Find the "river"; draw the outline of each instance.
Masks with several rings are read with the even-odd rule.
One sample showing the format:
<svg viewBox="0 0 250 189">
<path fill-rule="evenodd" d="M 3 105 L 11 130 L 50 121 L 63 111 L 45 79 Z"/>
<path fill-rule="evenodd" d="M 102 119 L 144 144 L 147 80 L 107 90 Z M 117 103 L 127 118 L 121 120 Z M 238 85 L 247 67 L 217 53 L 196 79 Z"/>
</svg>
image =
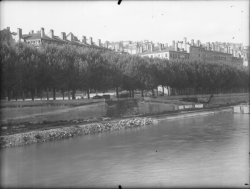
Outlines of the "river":
<svg viewBox="0 0 250 189">
<path fill-rule="evenodd" d="M 1 153 L 1 180 L 2 186 L 19 187 L 109 187 L 117 188 L 120 184 L 123 188 L 130 187 L 207 187 L 248 187 L 244 185 L 249 182 L 249 114 L 234 114 L 231 112 L 222 112 L 214 115 L 203 116 L 173 120 L 168 120 L 161 117 L 159 123 L 148 127 L 123 130 L 115 132 L 89 136 L 81 136 L 66 140 L 31 145 L 20 147 L 3 149 Z"/>
</svg>

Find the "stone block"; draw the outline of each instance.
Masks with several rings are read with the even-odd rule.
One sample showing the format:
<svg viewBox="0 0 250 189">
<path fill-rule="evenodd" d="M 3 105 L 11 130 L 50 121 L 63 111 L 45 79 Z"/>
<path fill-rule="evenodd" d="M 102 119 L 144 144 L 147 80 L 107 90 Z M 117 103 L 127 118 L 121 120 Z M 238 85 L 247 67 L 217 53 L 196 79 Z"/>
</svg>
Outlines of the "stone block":
<svg viewBox="0 0 250 189">
<path fill-rule="evenodd" d="M 195 108 L 203 108 L 203 104 L 195 104 Z"/>
<path fill-rule="evenodd" d="M 241 111 L 241 110 L 240 106 L 234 106 L 234 108 L 233 108 L 235 113 L 240 113 Z"/>
<path fill-rule="evenodd" d="M 185 109 L 189 109 L 192 108 L 192 105 L 185 105 L 185 107 L 184 105 Z"/>
<path fill-rule="evenodd" d="M 184 108 L 184 106 L 182 105 L 178 107 L 180 109 L 178 110 L 183 110 Z"/>
<path fill-rule="evenodd" d="M 241 109 L 242 113 L 247 114 L 249 114 L 249 106 L 242 106 Z"/>
</svg>

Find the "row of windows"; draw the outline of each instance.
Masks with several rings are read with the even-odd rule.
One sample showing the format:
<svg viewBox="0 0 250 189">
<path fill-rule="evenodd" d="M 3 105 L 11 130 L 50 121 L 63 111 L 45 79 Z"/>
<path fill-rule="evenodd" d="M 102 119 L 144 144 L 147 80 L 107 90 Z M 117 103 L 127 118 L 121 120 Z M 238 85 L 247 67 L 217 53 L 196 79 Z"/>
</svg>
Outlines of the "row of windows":
<svg viewBox="0 0 250 189">
<path fill-rule="evenodd" d="M 167 53 L 163 54 L 160 54 L 150 55 L 151 58 L 155 57 L 162 58 L 167 58 L 168 57 Z"/>
<path fill-rule="evenodd" d="M 227 60 L 227 57 L 225 56 L 217 56 L 205 55 L 206 58 L 209 59 L 207 58 L 218 60 Z"/>
<path fill-rule="evenodd" d="M 177 59 L 178 58 L 179 59 L 183 58 L 188 59 L 188 56 L 186 55 L 178 54 L 174 54 L 170 53 L 170 58 Z"/>
<path fill-rule="evenodd" d="M 28 44 L 40 44 L 41 42 L 41 40 L 37 40 L 33 41 L 27 41 Z"/>
<path fill-rule="evenodd" d="M 176 59 L 187 59 L 190 57 L 188 55 L 178 54 L 176 54 L 170 53 L 170 57 L 169 58 Z M 168 54 L 166 53 L 163 54 L 163 53 L 159 54 L 149 55 L 144 55 L 152 58 L 156 57 L 161 58 L 168 58 L 168 56 Z"/>
</svg>

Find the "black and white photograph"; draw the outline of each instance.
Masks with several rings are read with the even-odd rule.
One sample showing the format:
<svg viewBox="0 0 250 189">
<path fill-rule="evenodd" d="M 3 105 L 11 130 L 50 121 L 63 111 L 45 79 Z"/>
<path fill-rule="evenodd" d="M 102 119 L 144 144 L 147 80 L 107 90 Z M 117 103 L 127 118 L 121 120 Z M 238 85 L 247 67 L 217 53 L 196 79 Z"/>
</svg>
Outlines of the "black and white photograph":
<svg viewBox="0 0 250 189">
<path fill-rule="evenodd" d="M 2 0 L 0 4 L 0 97 L 0 188 L 115 188 L 119 189 L 134 188 L 249 188 L 249 157 L 250 153 L 249 136 L 249 92 L 250 85 L 249 74 L 249 0 L 158 0 L 110 0 L 46 1 Z"/>
</svg>

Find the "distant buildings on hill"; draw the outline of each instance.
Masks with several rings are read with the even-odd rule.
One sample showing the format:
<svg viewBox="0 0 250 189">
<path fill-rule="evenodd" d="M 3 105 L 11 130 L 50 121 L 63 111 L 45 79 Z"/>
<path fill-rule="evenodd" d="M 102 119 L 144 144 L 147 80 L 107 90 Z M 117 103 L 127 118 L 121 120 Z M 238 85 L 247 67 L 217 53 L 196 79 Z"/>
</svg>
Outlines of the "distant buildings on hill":
<svg viewBox="0 0 250 189">
<path fill-rule="evenodd" d="M 72 44 L 74 45 L 95 48 L 110 50 L 120 53 L 126 53 L 143 57 L 158 58 L 162 58 L 167 59 L 174 62 L 179 61 L 200 61 L 213 62 L 230 63 L 236 65 L 248 65 L 249 55 L 249 47 L 243 47 L 242 44 L 228 43 L 215 42 L 203 44 L 198 39 L 195 44 L 193 39 L 188 42 L 186 37 L 182 41 L 172 41 L 171 45 L 160 43 L 154 43 L 146 40 L 139 42 L 126 41 L 114 42 L 105 41 L 103 44 L 100 38 L 95 43 L 92 37 L 87 38 L 83 35 L 81 40 L 79 39 L 71 32 L 67 34 L 65 32 L 61 32 L 60 36 L 56 36 L 52 29 L 46 34 L 44 28 L 41 28 L 39 31 L 35 32 L 32 30 L 27 34 L 22 34 L 22 29 L 18 28 L 16 32 L 11 32 L 9 27 L 5 30 L 7 30 L 11 33 L 14 40 L 18 42 L 25 42 L 33 45 L 37 47 L 40 45 L 45 43 L 50 44 Z"/>
<path fill-rule="evenodd" d="M 117 42 L 119 45 L 119 48 L 114 48 L 114 50 L 119 51 L 128 52 L 126 53 L 134 54 L 138 55 L 142 57 L 161 58 L 167 59 L 174 62 L 181 61 L 198 61 L 226 63 L 231 63 L 235 65 L 242 65 L 244 61 L 244 65 L 248 65 L 249 56 L 249 52 L 248 47 L 243 47 L 242 44 L 226 43 L 215 42 L 203 44 L 197 39 L 196 44 L 193 39 L 188 43 L 187 38 L 184 38 L 183 41 L 172 41 L 171 45 L 160 43 L 155 43 L 147 41 L 137 42 Z M 117 45 L 113 47 L 118 47 Z"/>
</svg>

